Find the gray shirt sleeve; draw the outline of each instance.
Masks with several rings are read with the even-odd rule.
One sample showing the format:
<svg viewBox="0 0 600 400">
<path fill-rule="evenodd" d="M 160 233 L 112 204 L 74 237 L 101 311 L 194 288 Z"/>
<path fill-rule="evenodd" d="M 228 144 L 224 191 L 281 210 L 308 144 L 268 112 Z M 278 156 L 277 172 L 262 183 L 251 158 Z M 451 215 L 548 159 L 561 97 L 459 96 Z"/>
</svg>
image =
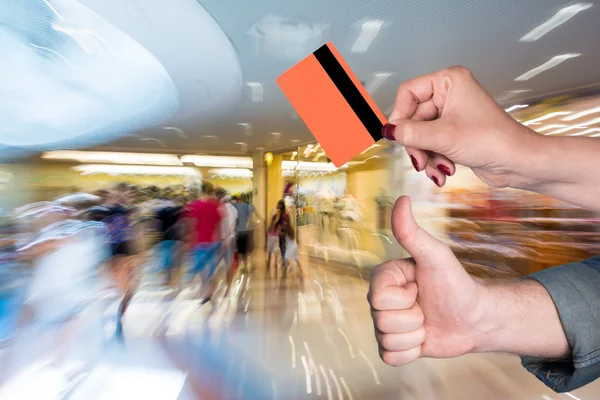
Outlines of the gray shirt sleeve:
<svg viewBox="0 0 600 400">
<path fill-rule="evenodd" d="M 528 276 L 543 285 L 549 293 L 555 304 L 570 346 L 572 350 L 572 356 L 563 360 L 547 360 L 530 357 L 522 357 L 522 365 L 548 386 L 559 393 L 574 390 L 591 382 L 600 377 L 600 255 L 587 260 L 563 265 L 536 272 Z"/>
</svg>

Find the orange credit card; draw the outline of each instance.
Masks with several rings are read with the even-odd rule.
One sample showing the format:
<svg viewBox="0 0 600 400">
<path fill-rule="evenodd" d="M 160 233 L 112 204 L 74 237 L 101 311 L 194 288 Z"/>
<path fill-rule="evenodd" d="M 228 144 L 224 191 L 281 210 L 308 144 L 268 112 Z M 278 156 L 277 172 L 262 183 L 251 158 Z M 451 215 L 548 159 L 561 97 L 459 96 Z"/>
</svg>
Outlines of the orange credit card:
<svg viewBox="0 0 600 400">
<path fill-rule="evenodd" d="M 368 93 L 332 43 L 327 43 L 321 47 L 278 77 L 276 81 L 281 89 L 335 166 L 340 167 L 382 138 L 381 129 L 388 122 Z"/>
</svg>

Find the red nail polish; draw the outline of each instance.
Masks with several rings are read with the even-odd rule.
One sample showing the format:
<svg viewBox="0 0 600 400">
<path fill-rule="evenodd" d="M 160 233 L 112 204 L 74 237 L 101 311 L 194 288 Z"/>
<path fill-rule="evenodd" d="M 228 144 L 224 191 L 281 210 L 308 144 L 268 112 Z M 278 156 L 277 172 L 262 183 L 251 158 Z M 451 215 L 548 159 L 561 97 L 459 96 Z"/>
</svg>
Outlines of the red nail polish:
<svg viewBox="0 0 600 400">
<path fill-rule="evenodd" d="M 390 140 L 395 140 L 395 134 L 394 134 L 396 127 L 396 125 L 388 123 L 389 124 L 385 124 L 382 128 L 382 135 L 385 139 Z"/>
<path fill-rule="evenodd" d="M 450 169 L 446 166 L 442 164 L 438 164 L 440 165 L 437 165 L 437 169 L 443 173 L 444 175 L 449 176 L 451 175 Z"/>
<path fill-rule="evenodd" d="M 440 187 L 440 184 L 438 178 L 436 176 L 432 176 L 431 178 L 434 183 L 439 187 Z"/>
<path fill-rule="evenodd" d="M 417 159 L 412 155 L 410 155 L 410 158 L 413 165 L 415 169 L 415 170 L 419 171 L 419 165 Z"/>
</svg>

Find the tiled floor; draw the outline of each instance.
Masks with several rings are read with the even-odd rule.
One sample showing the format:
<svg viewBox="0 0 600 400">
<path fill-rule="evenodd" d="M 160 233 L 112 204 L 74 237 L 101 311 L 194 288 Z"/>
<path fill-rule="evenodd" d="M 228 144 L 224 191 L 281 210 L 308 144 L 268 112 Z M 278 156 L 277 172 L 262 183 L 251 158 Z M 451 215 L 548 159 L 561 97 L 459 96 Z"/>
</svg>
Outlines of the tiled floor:
<svg viewBox="0 0 600 400">
<path fill-rule="evenodd" d="M 266 277 L 262 265 L 256 263 L 254 272 L 241 274 L 228 293 L 222 282 L 212 300 L 202 305 L 189 288 L 175 294 L 150 284 L 140 290 L 129 310 L 125 323 L 126 342 L 121 346 L 109 338 L 111 318 L 104 318 L 106 333 L 104 342 L 91 340 L 92 333 L 77 335 L 78 348 L 97 348 L 95 355 L 83 366 L 72 368 L 69 377 L 80 376 L 80 383 L 71 390 L 68 399 L 195 399 L 372 399 L 486 399 L 568 399 L 569 395 L 553 393 L 521 368 L 518 357 L 498 355 L 473 355 L 451 360 L 422 360 L 401 368 L 386 367 L 378 357 L 366 296 L 368 283 L 351 267 L 325 265 L 317 261 L 304 260 L 311 273 L 301 285 L 294 271 L 285 280 Z M 571 395 L 582 400 L 600 399 L 600 384 L 593 384 Z M 37 372 L 30 372 L 30 378 L 40 382 L 51 381 L 49 375 L 43 380 L 39 367 Z M 26 394 L 25 390 L 18 390 L 18 377 L 8 382 L 14 393 Z M 114 312 L 114 307 L 108 307 L 107 316 Z M 21 382 L 29 381 L 21 376 Z"/>
</svg>

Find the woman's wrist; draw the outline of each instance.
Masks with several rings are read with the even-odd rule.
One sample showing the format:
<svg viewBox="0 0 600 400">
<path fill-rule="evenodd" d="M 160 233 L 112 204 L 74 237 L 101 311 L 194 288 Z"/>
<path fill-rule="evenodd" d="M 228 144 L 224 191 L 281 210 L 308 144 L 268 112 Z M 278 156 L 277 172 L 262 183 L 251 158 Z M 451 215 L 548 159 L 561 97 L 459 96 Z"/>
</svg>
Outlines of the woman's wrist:
<svg viewBox="0 0 600 400">
<path fill-rule="evenodd" d="M 569 166 L 561 165 L 560 154 L 560 148 L 561 144 L 556 141 L 556 137 L 541 135 L 522 125 L 519 127 L 525 131 L 522 135 L 518 135 L 519 143 L 514 143 L 515 148 L 512 160 L 513 165 L 512 168 L 515 178 L 511 185 L 513 188 L 537 192 L 543 191 L 545 186 L 552 184 L 562 177 L 564 168 Z"/>
</svg>

